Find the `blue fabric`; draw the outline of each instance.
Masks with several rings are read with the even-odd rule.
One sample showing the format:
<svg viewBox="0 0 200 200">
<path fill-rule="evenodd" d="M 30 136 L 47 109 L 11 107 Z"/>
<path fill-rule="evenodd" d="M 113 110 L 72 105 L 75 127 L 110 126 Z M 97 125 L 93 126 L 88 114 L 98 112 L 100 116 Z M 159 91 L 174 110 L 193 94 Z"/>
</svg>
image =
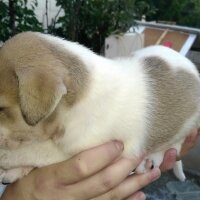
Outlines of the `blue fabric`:
<svg viewBox="0 0 200 200">
<path fill-rule="evenodd" d="M 0 197 L 1 197 L 6 187 L 5 185 L 0 184 Z"/>
</svg>

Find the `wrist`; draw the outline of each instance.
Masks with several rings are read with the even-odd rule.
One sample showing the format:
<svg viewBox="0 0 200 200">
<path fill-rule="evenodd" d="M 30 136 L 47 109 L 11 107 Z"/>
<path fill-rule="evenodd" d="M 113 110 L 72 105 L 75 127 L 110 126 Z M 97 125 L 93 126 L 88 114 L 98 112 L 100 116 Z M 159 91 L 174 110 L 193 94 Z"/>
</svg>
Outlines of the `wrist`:
<svg viewBox="0 0 200 200">
<path fill-rule="evenodd" d="M 16 183 L 11 184 L 7 186 L 5 190 L 0 199 L 1 200 L 32 200 L 31 195 L 32 194 L 28 191 L 32 190 L 27 186 L 29 185 L 23 187 L 20 182 L 16 182 Z"/>
<path fill-rule="evenodd" d="M 1 200 L 12 200 L 13 199 L 14 200 L 14 197 L 15 195 L 13 191 L 12 185 L 10 185 L 6 187 L 0 199 Z"/>
</svg>

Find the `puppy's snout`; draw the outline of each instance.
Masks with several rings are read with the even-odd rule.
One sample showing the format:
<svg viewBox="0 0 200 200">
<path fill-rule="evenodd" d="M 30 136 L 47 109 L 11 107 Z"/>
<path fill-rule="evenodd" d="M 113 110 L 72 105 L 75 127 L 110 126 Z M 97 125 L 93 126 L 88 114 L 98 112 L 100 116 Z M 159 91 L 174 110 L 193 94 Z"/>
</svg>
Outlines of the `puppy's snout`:
<svg viewBox="0 0 200 200">
<path fill-rule="evenodd" d="M 7 180 L 2 180 L 2 184 L 5 185 L 9 185 L 11 183 L 6 181 Z"/>
<path fill-rule="evenodd" d="M 1 173 L 0 178 L 0 183 L 4 185 L 7 185 L 11 183 L 9 179 L 5 176 L 5 172 L 6 171 L 2 170 L 3 173 Z"/>
</svg>

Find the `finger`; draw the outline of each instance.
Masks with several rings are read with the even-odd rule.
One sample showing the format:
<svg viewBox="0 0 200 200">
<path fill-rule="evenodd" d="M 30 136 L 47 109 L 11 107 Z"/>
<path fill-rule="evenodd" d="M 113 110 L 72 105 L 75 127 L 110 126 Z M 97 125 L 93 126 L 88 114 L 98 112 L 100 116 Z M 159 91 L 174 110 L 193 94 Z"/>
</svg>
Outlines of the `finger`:
<svg viewBox="0 0 200 200">
<path fill-rule="evenodd" d="M 97 198 L 94 199 L 97 200 L 109 200 L 113 199 L 117 200 L 126 199 L 128 200 L 131 199 L 135 199 L 140 198 L 138 197 L 136 198 L 137 194 L 138 196 L 140 195 L 136 192 L 153 181 L 159 178 L 161 174 L 159 168 L 155 168 L 146 173 L 129 176 L 127 179 L 115 188 L 103 195 Z M 136 194 L 133 194 L 134 193 Z M 128 196 L 128 199 L 127 198 Z"/>
<path fill-rule="evenodd" d="M 198 137 L 200 137 L 200 127 L 198 130 Z"/>
<path fill-rule="evenodd" d="M 184 156 L 193 148 L 197 141 L 199 132 L 196 130 L 192 132 L 185 140 L 183 144 L 181 149 L 180 156 L 178 156 L 177 160 L 178 160 L 182 159 L 180 158 Z"/>
<path fill-rule="evenodd" d="M 125 200 L 146 200 L 146 195 L 142 192 L 138 191 L 140 192 L 136 192 L 136 193 L 132 195 L 128 198 Z"/>
<path fill-rule="evenodd" d="M 121 184 L 113 190 L 110 194 L 108 192 L 108 196 L 110 195 L 112 198 L 115 194 L 119 199 L 123 199 L 128 197 L 139 190 L 153 181 L 154 181 L 160 177 L 161 173 L 159 168 L 155 168 L 150 171 L 146 173 L 135 175 L 129 177 Z M 110 199 L 112 199 L 111 197 Z M 115 199 L 114 197 L 113 199 Z"/>
<path fill-rule="evenodd" d="M 192 132 L 186 139 L 184 143 L 185 144 L 189 144 L 187 145 L 192 146 L 196 141 L 196 139 L 198 135 L 198 131 L 196 130 Z"/>
<path fill-rule="evenodd" d="M 71 184 L 83 179 L 94 174 L 103 168 L 107 166 L 117 158 L 119 157 L 123 150 L 123 145 L 121 142 L 117 141 L 113 141 L 108 143 L 107 143 L 91 149 L 85 151 L 81 153 L 66 161 L 56 164 L 52 165 L 50 170 L 49 171 L 55 175 L 54 178 L 55 178 L 64 184 Z"/>
<path fill-rule="evenodd" d="M 164 157 L 163 161 L 160 167 L 161 171 L 164 172 L 169 170 L 172 169 L 176 161 L 177 153 L 176 149 L 170 149 L 166 151 Z"/>
<path fill-rule="evenodd" d="M 84 199 L 80 197 L 84 196 L 85 198 L 86 199 L 90 199 L 101 195 L 107 192 L 121 183 L 129 174 L 132 170 L 136 168 L 140 161 L 141 160 L 137 160 L 129 159 L 122 158 L 116 162 L 99 173 L 81 182 L 77 183 L 75 188 L 81 188 L 81 190 L 77 195 L 77 199 Z"/>
</svg>

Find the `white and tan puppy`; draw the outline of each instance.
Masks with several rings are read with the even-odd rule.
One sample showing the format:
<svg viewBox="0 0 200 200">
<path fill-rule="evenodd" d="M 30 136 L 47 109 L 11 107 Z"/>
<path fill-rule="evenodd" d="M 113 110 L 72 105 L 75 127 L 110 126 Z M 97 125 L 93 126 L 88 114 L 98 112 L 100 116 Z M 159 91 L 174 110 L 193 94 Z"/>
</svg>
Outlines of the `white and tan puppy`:
<svg viewBox="0 0 200 200">
<path fill-rule="evenodd" d="M 181 144 L 188 133 L 198 125 L 200 114 L 200 82 L 198 73 L 194 65 L 188 60 L 174 51 L 160 46 L 150 47 L 139 51 L 129 58 L 117 60 L 110 60 L 97 55 L 80 45 L 51 36 L 38 33 L 27 32 L 19 34 L 6 42 L 0 50 L 0 154 L 1 182 L 11 182 L 21 177 L 27 173 L 34 167 L 41 167 L 67 159 L 83 150 L 114 139 L 123 141 L 125 146 L 124 156 L 139 156 L 145 152 L 147 156 L 137 170 L 139 172 L 144 172 L 146 159 L 152 159 L 154 166 L 159 166 L 162 161 L 164 152 L 174 146 L 179 152 Z M 176 166 L 175 172 L 180 180 L 185 180 L 180 161 Z"/>
</svg>

